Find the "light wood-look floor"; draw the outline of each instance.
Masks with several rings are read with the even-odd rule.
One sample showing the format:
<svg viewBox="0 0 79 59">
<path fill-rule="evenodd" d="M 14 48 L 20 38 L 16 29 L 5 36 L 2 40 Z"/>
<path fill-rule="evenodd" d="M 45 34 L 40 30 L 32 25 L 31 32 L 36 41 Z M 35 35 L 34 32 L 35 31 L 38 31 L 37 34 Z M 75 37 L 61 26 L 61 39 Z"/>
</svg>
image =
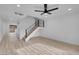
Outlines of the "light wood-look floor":
<svg viewBox="0 0 79 59">
<path fill-rule="evenodd" d="M 37 37 L 33 38 L 27 42 L 25 42 L 19 39 L 15 38 L 10 38 L 10 36 L 6 35 L 5 35 L 2 40 L 0 44 L 0 54 L 3 55 L 66 55 L 64 54 L 68 55 L 72 55 L 73 54 L 74 55 L 79 54 L 79 46 L 65 43 L 57 41 L 42 37 Z M 14 40 L 11 40 L 12 39 Z"/>
<path fill-rule="evenodd" d="M 58 51 L 56 50 L 57 51 L 56 54 L 70 54 L 70 55 L 73 54 L 79 54 L 79 46 L 77 45 L 70 44 L 59 41 L 53 40 L 54 39 L 50 39 L 43 37 L 34 37 L 36 38 L 32 38 L 29 42 L 31 41 L 31 44 L 35 44 L 38 43 L 36 44 L 40 43 L 44 45 L 50 46 L 57 49 L 61 50 L 62 51 Z M 50 48 L 49 47 L 49 49 L 50 49 Z M 64 50 L 64 53 L 63 52 Z M 54 51 L 55 51 L 55 50 L 54 50 Z"/>
</svg>

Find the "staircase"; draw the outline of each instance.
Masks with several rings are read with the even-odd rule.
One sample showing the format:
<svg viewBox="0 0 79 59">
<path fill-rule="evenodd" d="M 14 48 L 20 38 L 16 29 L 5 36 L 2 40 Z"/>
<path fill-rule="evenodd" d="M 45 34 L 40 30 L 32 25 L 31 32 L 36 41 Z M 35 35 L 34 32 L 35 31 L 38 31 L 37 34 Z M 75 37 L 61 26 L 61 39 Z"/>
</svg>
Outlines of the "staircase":
<svg viewBox="0 0 79 59">
<path fill-rule="evenodd" d="M 44 27 L 44 20 L 41 20 L 37 18 L 34 18 L 35 20 L 34 24 L 33 24 L 26 29 L 25 30 L 25 34 L 23 38 L 22 39 L 24 42 L 26 38 L 34 31 L 39 27 Z"/>
</svg>

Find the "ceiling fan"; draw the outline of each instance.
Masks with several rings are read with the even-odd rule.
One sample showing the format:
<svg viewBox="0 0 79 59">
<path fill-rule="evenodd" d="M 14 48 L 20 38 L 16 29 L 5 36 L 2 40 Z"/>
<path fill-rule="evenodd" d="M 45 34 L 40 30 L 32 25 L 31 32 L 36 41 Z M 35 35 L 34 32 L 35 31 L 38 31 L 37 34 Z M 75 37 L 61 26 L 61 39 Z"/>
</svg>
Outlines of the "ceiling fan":
<svg viewBox="0 0 79 59">
<path fill-rule="evenodd" d="M 48 7 L 47 4 L 44 4 L 44 10 L 35 10 L 35 12 L 43 12 L 39 15 L 42 15 L 46 13 L 49 14 L 53 14 L 49 12 L 54 11 L 60 9 L 58 7 L 51 9 L 48 10 L 47 7 Z"/>
</svg>

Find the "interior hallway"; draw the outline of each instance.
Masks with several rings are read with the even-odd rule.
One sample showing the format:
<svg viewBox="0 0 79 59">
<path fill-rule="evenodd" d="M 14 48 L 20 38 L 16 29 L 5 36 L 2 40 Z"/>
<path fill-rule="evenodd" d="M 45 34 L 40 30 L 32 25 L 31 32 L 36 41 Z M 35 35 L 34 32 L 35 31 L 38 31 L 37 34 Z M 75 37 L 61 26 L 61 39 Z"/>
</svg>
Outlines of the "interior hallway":
<svg viewBox="0 0 79 59">
<path fill-rule="evenodd" d="M 79 54 L 79 46 L 69 44 L 61 42 L 55 40 L 47 39 L 49 38 L 40 37 L 30 38 L 32 39 L 27 42 L 22 41 L 24 40 L 17 39 L 17 38 L 13 36 L 13 38 L 6 34 L 3 38 L 0 44 L 0 54 L 3 55 L 61 55 L 68 54 L 66 55 L 71 54 L 69 55 L 75 54 Z"/>
</svg>

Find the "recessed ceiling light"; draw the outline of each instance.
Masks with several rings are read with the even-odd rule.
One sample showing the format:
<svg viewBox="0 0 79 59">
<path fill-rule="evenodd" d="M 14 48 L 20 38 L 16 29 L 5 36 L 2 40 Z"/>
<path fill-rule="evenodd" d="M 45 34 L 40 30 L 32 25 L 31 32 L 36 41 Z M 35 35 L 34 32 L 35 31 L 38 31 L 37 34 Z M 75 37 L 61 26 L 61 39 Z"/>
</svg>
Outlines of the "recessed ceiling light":
<svg viewBox="0 0 79 59">
<path fill-rule="evenodd" d="M 72 9 L 73 8 L 69 8 L 68 11 L 71 11 Z"/>
<path fill-rule="evenodd" d="M 18 5 L 17 3 L 17 7 L 20 7 L 19 3 Z"/>
</svg>

